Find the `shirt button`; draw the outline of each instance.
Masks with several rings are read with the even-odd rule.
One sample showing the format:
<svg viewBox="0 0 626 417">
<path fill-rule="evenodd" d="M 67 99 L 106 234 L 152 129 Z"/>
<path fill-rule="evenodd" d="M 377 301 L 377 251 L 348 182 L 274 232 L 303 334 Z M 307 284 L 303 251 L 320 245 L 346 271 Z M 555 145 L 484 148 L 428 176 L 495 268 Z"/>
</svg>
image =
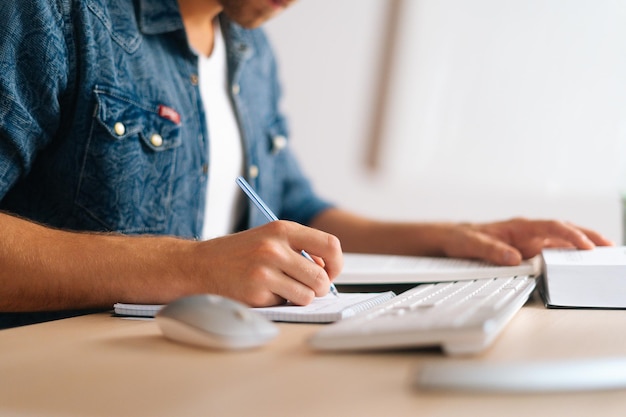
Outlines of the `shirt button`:
<svg viewBox="0 0 626 417">
<path fill-rule="evenodd" d="M 153 134 L 150 138 L 150 142 L 156 147 L 160 147 L 163 143 L 163 139 L 161 135 L 157 134 Z"/>
<path fill-rule="evenodd" d="M 198 75 L 196 74 L 192 74 L 190 78 L 192 85 L 198 85 Z"/>
<path fill-rule="evenodd" d="M 202 167 L 202 173 L 206 175 L 207 173 L 208 175 L 209 168 L 208 164 L 204 164 Z"/>
<path fill-rule="evenodd" d="M 119 136 L 123 136 L 125 133 L 125 126 L 123 123 L 119 122 L 117 122 L 116 124 L 115 122 L 114 129 L 115 133 Z"/>
<path fill-rule="evenodd" d="M 277 153 L 283 149 L 287 146 L 287 139 L 285 136 L 279 135 L 274 137 L 273 137 L 272 141 L 273 147 L 273 153 Z"/>
<path fill-rule="evenodd" d="M 234 84 L 232 87 L 232 92 L 234 95 L 238 95 L 240 92 L 240 85 L 238 84 Z"/>
<path fill-rule="evenodd" d="M 258 166 L 254 165 L 251 165 L 248 170 L 249 176 L 252 179 L 257 178 L 259 174 L 259 170 Z"/>
</svg>

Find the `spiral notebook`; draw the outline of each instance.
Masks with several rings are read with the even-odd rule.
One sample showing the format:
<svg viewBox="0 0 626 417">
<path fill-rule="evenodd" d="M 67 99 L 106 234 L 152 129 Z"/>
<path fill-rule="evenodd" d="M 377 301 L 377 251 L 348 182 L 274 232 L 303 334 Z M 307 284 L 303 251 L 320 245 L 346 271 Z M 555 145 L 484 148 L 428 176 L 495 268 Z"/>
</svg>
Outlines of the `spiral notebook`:
<svg viewBox="0 0 626 417">
<path fill-rule="evenodd" d="M 396 296 L 394 292 L 362 293 L 340 293 L 336 296 L 332 294 L 317 298 L 307 306 L 299 306 L 288 303 L 283 305 L 269 307 L 251 308 L 273 321 L 308 323 L 331 323 L 349 317 L 378 305 Z M 114 307 L 114 313 L 121 316 L 132 317 L 153 317 L 164 305 L 150 305 L 138 304 L 116 303 Z"/>
<path fill-rule="evenodd" d="M 276 321 L 310 323 L 327 323 L 334 322 L 349 317 L 378 305 L 395 297 L 395 293 L 389 291 L 380 293 L 340 293 L 336 296 L 330 293 L 326 296 L 317 298 L 310 304 L 306 306 L 297 306 L 289 303 L 273 307 L 253 308 L 271 320 Z"/>
</svg>

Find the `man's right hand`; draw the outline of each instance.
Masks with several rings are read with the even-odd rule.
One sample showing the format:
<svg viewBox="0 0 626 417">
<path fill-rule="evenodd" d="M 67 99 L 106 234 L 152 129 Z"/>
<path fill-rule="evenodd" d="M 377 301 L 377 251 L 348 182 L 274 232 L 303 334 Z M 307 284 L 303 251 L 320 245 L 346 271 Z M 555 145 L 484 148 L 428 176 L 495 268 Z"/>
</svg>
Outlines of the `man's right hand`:
<svg viewBox="0 0 626 417">
<path fill-rule="evenodd" d="M 230 297 L 254 306 L 266 306 L 279 304 L 286 300 L 299 305 L 309 304 L 316 296 L 325 296 L 328 292 L 331 281 L 340 273 L 343 265 L 342 249 L 339 240 L 333 235 L 288 221 L 275 221 L 262 226 L 239 233 L 201 242 L 195 247 L 193 255 L 190 259 L 192 269 L 189 273 L 193 275 L 196 287 L 206 292 L 214 293 Z M 308 252 L 317 262 L 311 262 L 301 254 L 302 249 Z"/>
</svg>

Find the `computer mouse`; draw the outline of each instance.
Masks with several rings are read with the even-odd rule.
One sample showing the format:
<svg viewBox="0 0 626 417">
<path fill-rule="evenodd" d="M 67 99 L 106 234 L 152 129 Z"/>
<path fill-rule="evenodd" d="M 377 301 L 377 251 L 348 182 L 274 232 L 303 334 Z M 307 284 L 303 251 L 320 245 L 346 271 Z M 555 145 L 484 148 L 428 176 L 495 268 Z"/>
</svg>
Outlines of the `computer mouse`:
<svg viewBox="0 0 626 417">
<path fill-rule="evenodd" d="M 608 358 L 593 358 L 541 361 L 526 361 L 514 363 L 487 363 L 468 361 L 437 362 L 423 365 L 416 374 L 414 382 L 417 387 L 424 389 L 501 392 L 535 393 L 621 389 L 626 388 L 626 357 L 610 357 Z"/>
<path fill-rule="evenodd" d="M 200 294 L 180 298 L 163 307 L 155 316 L 156 321 L 165 337 L 175 341 L 207 348 L 222 349 L 241 349 L 257 347 L 265 344 L 274 338 L 279 332 L 278 327 L 272 322 L 259 313 L 252 310 L 244 304 L 222 296 L 207 294 Z"/>
</svg>

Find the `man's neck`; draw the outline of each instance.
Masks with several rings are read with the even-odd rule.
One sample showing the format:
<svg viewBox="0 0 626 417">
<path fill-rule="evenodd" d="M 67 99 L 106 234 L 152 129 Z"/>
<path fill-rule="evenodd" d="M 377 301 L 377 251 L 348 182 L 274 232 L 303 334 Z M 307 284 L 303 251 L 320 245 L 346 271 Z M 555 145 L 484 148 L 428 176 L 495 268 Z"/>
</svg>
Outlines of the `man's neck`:
<svg viewBox="0 0 626 417">
<path fill-rule="evenodd" d="M 181 15 L 187 35 L 188 40 L 192 48 L 202 55 L 210 56 L 212 52 L 214 39 L 213 23 L 216 16 L 222 11 L 222 7 L 217 0 L 178 0 Z"/>
</svg>

